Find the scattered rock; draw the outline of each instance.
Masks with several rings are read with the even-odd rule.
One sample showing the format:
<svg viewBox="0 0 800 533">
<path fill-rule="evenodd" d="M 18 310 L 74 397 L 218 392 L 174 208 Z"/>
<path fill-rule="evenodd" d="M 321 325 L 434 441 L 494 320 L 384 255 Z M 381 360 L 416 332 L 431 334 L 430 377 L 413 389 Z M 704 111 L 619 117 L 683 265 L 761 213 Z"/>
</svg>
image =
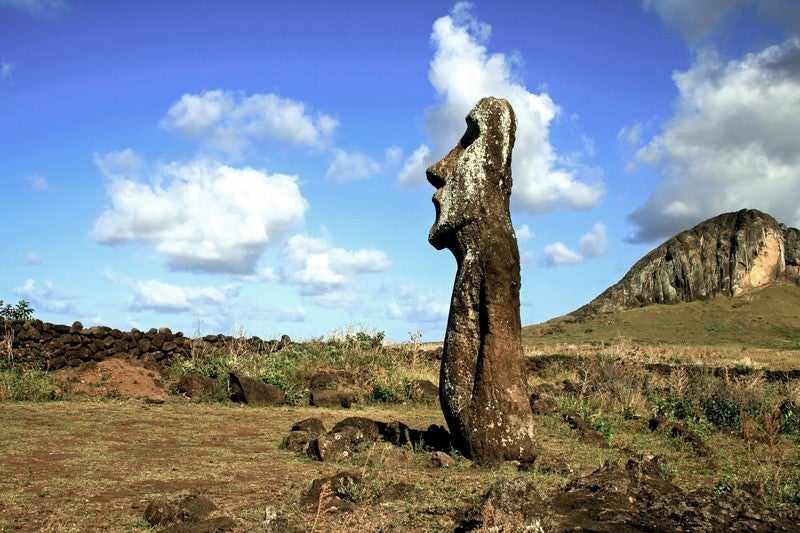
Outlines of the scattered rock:
<svg viewBox="0 0 800 533">
<path fill-rule="evenodd" d="M 383 432 L 383 439 L 392 444 L 402 446 L 410 443 L 415 444 L 414 440 L 415 435 L 419 441 L 419 432 L 410 428 L 401 422 L 397 421 L 393 421 L 385 425 Z"/>
<path fill-rule="evenodd" d="M 521 477 L 501 481 L 493 485 L 477 503 L 457 517 L 459 524 L 455 531 L 471 531 L 475 530 L 513 532 L 522 531 L 541 532 L 550 531 L 548 517 L 548 498 L 541 493 L 535 483 L 527 478 Z"/>
<path fill-rule="evenodd" d="M 210 396 L 214 391 L 217 386 L 217 381 L 207 376 L 195 373 L 190 373 L 181 377 L 176 387 L 178 392 L 192 399 L 197 400 Z"/>
<path fill-rule="evenodd" d="M 285 449 L 296 452 L 303 453 L 307 452 L 311 444 L 318 436 L 307 431 L 297 430 L 293 430 L 284 438 L 282 445 Z"/>
<path fill-rule="evenodd" d="M 315 479 L 307 492 L 302 499 L 302 503 L 310 510 L 320 509 L 324 511 L 351 511 L 356 508 L 357 493 L 363 490 L 363 482 L 361 474 L 354 472 L 340 472 L 334 475 Z"/>
<path fill-rule="evenodd" d="M 221 513 L 217 505 L 205 496 L 193 493 L 182 492 L 171 496 L 163 496 L 155 499 L 147 507 L 144 513 L 145 520 L 153 526 L 160 526 L 164 528 L 159 530 L 174 533 L 210 533 L 232 531 L 237 527 L 236 521 Z"/>
<path fill-rule="evenodd" d="M 767 509 L 762 502 L 745 493 L 720 495 L 709 492 L 686 493 L 659 474 L 663 469 L 656 458 L 638 458 L 630 459 L 624 469 L 608 463 L 588 476 L 575 479 L 562 488 L 547 494 L 542 493 L 530 477 L 521 477 L 502 481 L 493 485 L 487 493 L 458 517 L 456 531 L 574 531 L 619 532 L 658 531 L 668 532 L 699 531 L 794 531 L 800 517 L 798 510 Z"/>
<path fill-rule="evenodd" d="M 433 452 L 429 461 L 428 466 L 432 468 L 449 468 L 455 464 L 455 460 L 451 456 L 444 452 L 438 451 Z"/>
<path fill-rule="evenodd" d="M 409 398 L 415 401 L 430 403 L 433 403 L 439 400 L 439 388 L 435 384 L 428 380 L 414 380 L 409 385 Z"/>
<path fill-rule="evenodd" d="M 326 433 L 326 430 L 323 423 L 320 419 L 312 417 L 295 423 L 291 428 L 291 431 L 304 431 L 316 436 Z"/>
<path fill-rule="evenodd" d="M 320 390 L 312 390 L 310 396 L 310 401 L 311 405 L 319 407 L 336 408 L 349 408 L 352 404 L 356 402 L 356 396 L 352 392 L 322 389 Z"/>
<path fill-rule="evenodd" d="M 560 411 L 560 404 L 557 399 L 547 394 L 539 394 L 535 393 L 531 395 L 531 406 L 533 414 L 544 415 L 554 413 Z"/>
<path fill-rule="evenodd" d="M 313 457 L 325 462 L 342 460 L 351 456 L 355 446 L 367 439 L 361 430 L 351 426 L 346 426 L 338 430 L 334 430 L 313 440 L 308 447 L 308 454 Z"/>
<path fill-rule="evenodd" d="M 368 418 L 355 416 L 357 417 L 349 417 L 342 420 L 334 425 L 331 432 L 336 432 L 348 427 L 356 428 L 361 431 L 365 440 L 377 440 L 382 437 L 386 424 L 381 422 L 377 422 Z"/>
<path fill-rule="evenodd" d="M 252 406 L 276 406 L 284 403 L 285 399 L 285 395 L 281 389 L 274 385 L 265 383 L 260 380 L 251 378 L 239 373 L 234 372 L 229 375 L 231 393 L 230 394 L 231 400 L 237 402 L 242 402 Z"/>
<path fill-rule="evenodd" d="M 421 433 L 419 444 L 414 444 L 426 449 L 441 451 L 448 453 L 453 449 L 450 433 L 443 426 L 432 424 L 426 430 Z"/>
<path fill-rule="evenodd" d="M 319 370 L 309 378 L 309 389 L 313 391 L 326 389 L 335 390 L 342 388 L 344 386 L 351 386 L 354 382 L 353 374 L 344 370 L 333 369 Z"/>
<path fill-rule="evenodd" d="M 581 390 L 580 386 L 574 382 L 568 379 L 562 380 L 562 390 L 564 394 L 571 396 L 576 396 L 580 394 Z"/>
<path fill-rule="evenodd" d="M 579 436 L 584 442 L 595 445 L 602 448 L 608 448 L 609 445 L 605 437 L 598 431 L 590 427 L 580 415 L 577 412 L 571 411 L 564 415 L 564 418 L 571 427 L 578 432 Z"/>
<path fill-rule="evenodd" d="M 711 451 L 699 436 L 693 431 L 685 425 L 668 421 L 663 415 L 649 419 L 648 425 L 651 431 L 659 431 L 667 433 L 673 438 L 683 440 L 692 446 L 700 457 L 712 457 Z"/>
</svg>

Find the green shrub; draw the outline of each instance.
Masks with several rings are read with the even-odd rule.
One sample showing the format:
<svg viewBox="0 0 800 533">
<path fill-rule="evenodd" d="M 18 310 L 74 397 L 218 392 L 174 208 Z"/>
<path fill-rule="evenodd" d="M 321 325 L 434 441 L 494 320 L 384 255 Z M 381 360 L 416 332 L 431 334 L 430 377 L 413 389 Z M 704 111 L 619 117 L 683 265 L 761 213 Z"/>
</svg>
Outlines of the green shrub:
<svg viewBox="0 0 800 533">
<path fill-rule="evenodd" d="M 709 422 L 721 428 L 729 428 L 735 430 L 741 430 L 741 415 L 742 407 L 735 399 L 728 397 L 714 396 L 703 401 L 702 405 L 705 415 Z"/>
<path fill-rule="evenodd" d="M 780 432 L 795 437 L 800 437 L 800 410 L 794 408 L 788 407 L 782 411 L 783 419 L 781 423 Z"/>
<path fill-rule="evenodd" d="M 26 370 L 18 366 L 12 368 L 6 369 L 0 372 L 0 401 L 10 400 L 15 401 L 42 401 L 52 399 L 54 388 L 50 378 L 47 372 L 39 370 Z"/>
<path fill-rule="evenodd" d="M 733 493 L 736 488 L 737 484 L 737 475 L 730 473 L 726 473 L 728 474 L 723 475 L 720 479 L 716 484 L 713 489 L 716 494 L 729 494 Z"/>
<path fill-rule="evenodd" d="M 349 331 L 344 334 L 335 334 L 325 339 L 318 339 L 292 344 L 274 353 L 254 353 L 240 348 L 236 342 L 225 349 L 212 349 L 197 341 L 190 358 L 174 361 L 171 366 L 171 373 L 178 377 L 191 372 L 197 373 L 216 379 L 226 384 L 229 373 L 235 371 L 277 386 L 283 390 L 288 404 L 299 404 L 307 401 L 308 395 L 309 378 L 318 371 L 343 371 L 351 377 L 352 383 L 347 384 L 361 399 L 383 402 L 395 402 L 406 400 L 409 379 L 426 378 L 437 373 L 429 361 L 419 361 L 413 351 L 387 347 L 383 346 L 384 332 Z"/>
<path fill-rule="evenodd" d="M 376 383 L 373 388 L 372 394 L 371 396 L 374 401 L 385 403 L 392 403 L 404 400 L 406 395 L 402 393 L 403 388 L 398 389 L 393 383 Z"/>
</svg>

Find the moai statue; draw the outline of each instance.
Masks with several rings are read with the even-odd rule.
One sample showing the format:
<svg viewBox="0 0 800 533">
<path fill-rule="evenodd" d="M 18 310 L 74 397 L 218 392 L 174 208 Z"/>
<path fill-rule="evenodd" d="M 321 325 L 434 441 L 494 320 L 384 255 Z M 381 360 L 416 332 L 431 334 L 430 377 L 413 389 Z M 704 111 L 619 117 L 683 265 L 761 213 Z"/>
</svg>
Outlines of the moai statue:
<svg viewBox="0 0 800 533">
<path fill-rule="evenodd" d="M 511 160 L 515 139 L 516 119 L 512 108 L 506 100 L 488 97 L 479 101 L 466 118 L 467 130 L 459 142 L 446 156 L 426 170 L 427 179 L 437 189 L 432 199 L 436 209 L 436 219 L 429 233 L 429 242 L 437 249 L 449 249 L 456 258 L 457 268 L 444 344 L 440 380 L 440 400 L 456 449 L 479 464 L 490 465 L 509 460 L 532 462 L 535 457 L 533 420 L 528 395 L 521 340 L 520 301 L 520 262 L 517 242 L 510 218 L 509 203 L 512 185 Z"/>
</svg>

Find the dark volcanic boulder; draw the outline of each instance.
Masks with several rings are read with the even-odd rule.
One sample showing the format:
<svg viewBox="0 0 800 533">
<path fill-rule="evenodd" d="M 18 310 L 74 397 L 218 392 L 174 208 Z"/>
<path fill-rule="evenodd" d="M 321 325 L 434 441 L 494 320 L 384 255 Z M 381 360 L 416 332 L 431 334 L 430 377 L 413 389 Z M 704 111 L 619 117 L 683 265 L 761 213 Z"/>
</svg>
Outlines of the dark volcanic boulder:
<svg viewBox="0 0 800 533">
<path fill-rule="evenodd" d="M 310 396 L 311 405 L 319 407 L 339 407 L 348 408 L 357 401 L 354 393 L 346 391 L 332 390 L 323 389 L 321 390 L 312 390 Z"/>
<path fill-rule="evenodd" d="M 640 259 L 619 282 L 610 287 L 591 302 L 570 314 L 582 317 L 660 303 L 679 303 L 714 297 L 719 295 L 736 296 L 780 279 L 800 282 L 800 231 L 782 226 L 773 217 L 756 210 L 742 210 L 737 212 L 721 214 L 671 238 Z"/>
<path fill-rule="evenodd" d="M 285 400 L 285 396 L 282 390 L 277 386 L 265 383 L 259 380 L 248 377 L 238 373 L 230 373 L 231 400 L 236 401 L 243 402 L 253 406 L 273 406 L 282 404 Z"/>
<path fill-rule="evenodd" d="M 190 398 L 196 400 L 211 395 L 214 391 L 217 385 L 217 381 L 207 376 L 195 373 L 190 373 L 181 377 L 176 387 L 178 392 L 185 395 Z"/>
</svg>

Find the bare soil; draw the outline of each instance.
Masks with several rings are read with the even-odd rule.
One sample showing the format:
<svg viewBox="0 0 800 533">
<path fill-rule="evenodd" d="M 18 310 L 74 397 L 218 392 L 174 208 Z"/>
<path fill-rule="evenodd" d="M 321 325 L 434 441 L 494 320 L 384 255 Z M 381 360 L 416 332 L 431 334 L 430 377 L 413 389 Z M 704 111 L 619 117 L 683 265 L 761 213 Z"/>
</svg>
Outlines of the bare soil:
<svg viewBox="0 0 800 533">
<path fill-rule="evenodd" d="M 61 375 L 66 400 L 40 403 L 6 402 L 0 406 L 0 531 L 151 531 L 143 517 L 146 506 L 156 498 L 186 490 L 207 496 L 240 524 L 242 531 L 269 531 L 264 520 L 276 514 L 286 519 L 289 531 L 451 531 L 495 482 L 523 477 L 544 494 L 558 494 L 577 479 L 591 474 L 605 463 L 625 464 L 633 453 L 661 456 L 677 488 L 711 494 L 727 473 L 737 473 L 743 479 L 751 466 L 754 472 L 777 461 L 782 476 L 799 467 L 797 444 L 785 439 L 769 445 L 743 441 L 740 435 L 714 433 L 708 441 L 711 457 L 700 457 L 691 446 L 647 430 L 645 421 L 631 420 L 618 429 L 605 449 L 584 441 L 557 414 L 536 416 L 539 457 L 535 468 L 520 473 L 512 463 L 496 469 L 481 469 L 456 454 L 454 464 L 447 468 L 431 467 L 432 452 L 378 442 L 362 446 L 349 460 L 338 463 L 319 462 L 280 447 L 293 422 L 318 416 L 328 429 L 347 416 L 361 416 L 384 421 L 399 420 L 415 429 L 445 423 L 438 405 L 408 404 L 357 406 L 349 410 L 306 407 L 256 408 L 231 404 L 197 404 L 169 394 L 160 374 L 129 361 L 112 359 L 78 370 L 66 371 Z M 351 511 L 332 510 L 327 501 L 309 507 L 306 496 L 314 480 L 345 471 L 358 472 L 364 480 Z"/>
<path fill-rule="evenodd" d="M 67 368 L 54 373 L 56 380 L 61 383 L 65 393 L 98 398 L 120 397 L 138 399 L 164 400 L 169 395 L 161 374 L 157 371 L 143 366 L 139 361 L 122 358 L 109 358 L 102 361 L 89 364 L 79 368 Z"/>
</svg>

